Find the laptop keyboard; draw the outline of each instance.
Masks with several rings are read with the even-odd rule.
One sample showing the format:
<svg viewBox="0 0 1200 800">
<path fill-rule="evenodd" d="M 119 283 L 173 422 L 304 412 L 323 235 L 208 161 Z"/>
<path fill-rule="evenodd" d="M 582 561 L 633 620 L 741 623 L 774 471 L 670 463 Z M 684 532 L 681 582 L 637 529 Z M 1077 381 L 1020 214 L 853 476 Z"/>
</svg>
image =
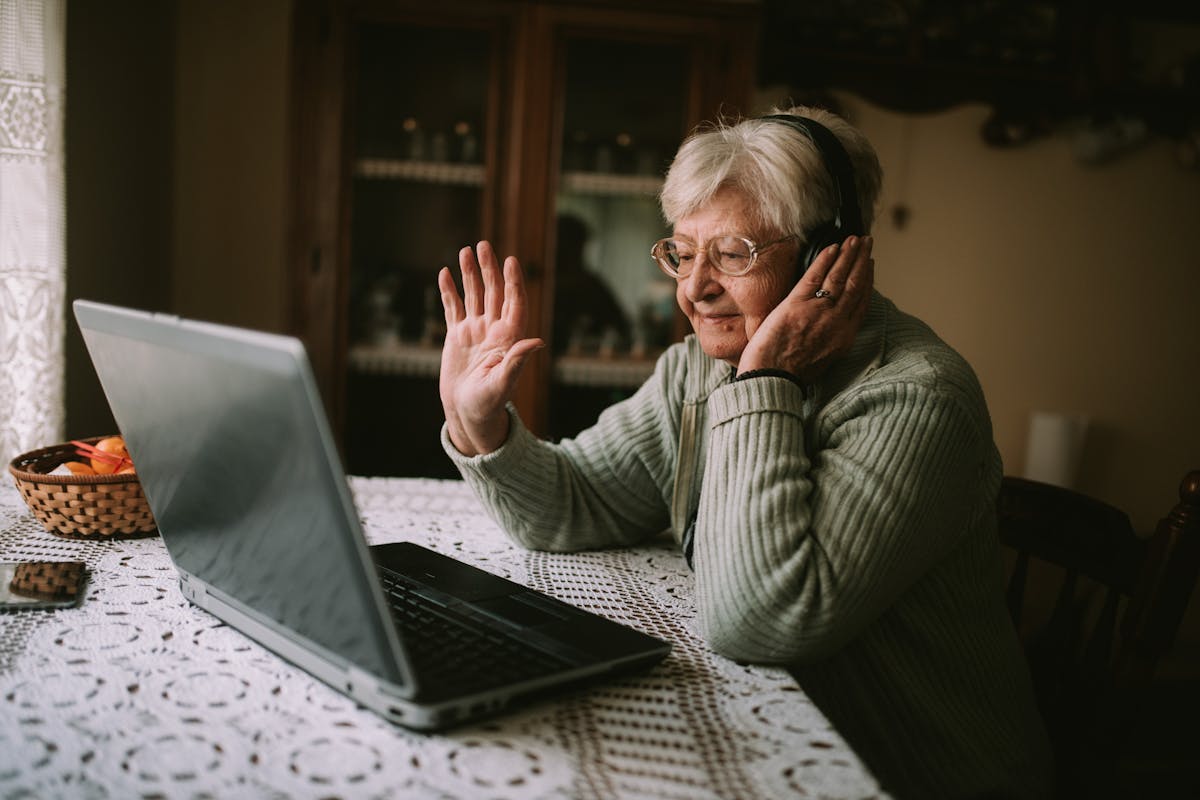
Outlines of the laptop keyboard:
<svg viewBox="0 0 1200 800">
<path fill-rule="evenodd" d="M 503 632 L 446 608 L 414 591 L 414 585 L 397 573 L 380 568 L 379 575 L 395 621 L 401 631 L 410 660 L 423 685 L 456 687 L 460 691 L 485 689 L 559 671 L 567 662 Z"/>
</svg>

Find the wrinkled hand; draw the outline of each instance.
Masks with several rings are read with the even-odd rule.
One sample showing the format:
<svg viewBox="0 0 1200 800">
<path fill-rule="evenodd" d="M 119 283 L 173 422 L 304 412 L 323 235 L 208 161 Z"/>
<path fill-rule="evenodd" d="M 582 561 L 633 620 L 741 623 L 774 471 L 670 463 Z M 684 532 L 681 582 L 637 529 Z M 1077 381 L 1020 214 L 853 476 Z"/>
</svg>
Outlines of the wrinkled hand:
<svg viewBox="0 0 1200 800">
<path fill-rule="evenodd" d="M 440 270 L 438 280 L 447 328 L 441 363 L 439 389 L 451 440 L 457 449 L 465 455 L 488 453 L 500 447 L 508 437 L 509 421 L 505 405 L 512 396 L 522 367 L 529 354 L 545 345 L 540 338 L 525 338 L 527 301 L 521 268 L 515 256 L 506 258 L 502 272 L 490 243 L 483 241 L 477 245 L 478 258 L 469 246 L 458 253 L 464 296 L 460 298 L 449 268 Z"/>
<path fill-rule="evenodd" d="M 738 372 L 768 368 L 787 370 L 807 383 L 819 377 L 833 360 L 850 348 L 863 322 L 873 287 L 874 261 L 871 257 L 872 237 L 851 236 L 840 246 L 831 246 L 822 251 L 791 291 L 755 330 L 748 331 L 749 341 L 739 361 Z"/>
</svg>

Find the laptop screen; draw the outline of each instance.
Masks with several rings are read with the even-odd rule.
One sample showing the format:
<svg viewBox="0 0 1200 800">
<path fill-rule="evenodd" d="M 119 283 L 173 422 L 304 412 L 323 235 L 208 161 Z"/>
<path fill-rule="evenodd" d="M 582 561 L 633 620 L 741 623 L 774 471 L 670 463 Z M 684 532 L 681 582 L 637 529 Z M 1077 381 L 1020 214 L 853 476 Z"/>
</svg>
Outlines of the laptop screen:
<svg viewBox="0 0 1200 800">
<path fill-rule="evenodd" d="M 175 566 L 233 601 L 383 678 L 402 682 L 376 597 L 366 573 L 372 569 L 302 348 L 294 339 L 166 318 L 79 302 L 74 306 L 92 359 Z"/>
</svg>

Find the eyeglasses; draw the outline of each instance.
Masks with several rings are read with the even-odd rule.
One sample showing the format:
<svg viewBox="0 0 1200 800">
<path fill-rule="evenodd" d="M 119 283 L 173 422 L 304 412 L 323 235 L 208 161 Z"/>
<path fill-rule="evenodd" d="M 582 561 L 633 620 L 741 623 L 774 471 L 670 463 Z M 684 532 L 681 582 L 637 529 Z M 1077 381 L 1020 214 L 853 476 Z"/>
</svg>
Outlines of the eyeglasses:
<svg viewBox="0 0 1200 800">
<path fill-rule="evenodd" d="M 723 274 L 734 277 L 746 274 L 753 268 L 760 254 L 775 245 L 798 237 L 793 234 L 760 245 L 747 238 L 738 236 L 723 236 L 708 240 L 705 250 L 709 263 Z M 686 278 L 691 274 L 700 247 L 695 243 L 681 238 L 666 238 L 655 243 L 649 253 L 663 272 L 674 278 Z"/>
</svg>

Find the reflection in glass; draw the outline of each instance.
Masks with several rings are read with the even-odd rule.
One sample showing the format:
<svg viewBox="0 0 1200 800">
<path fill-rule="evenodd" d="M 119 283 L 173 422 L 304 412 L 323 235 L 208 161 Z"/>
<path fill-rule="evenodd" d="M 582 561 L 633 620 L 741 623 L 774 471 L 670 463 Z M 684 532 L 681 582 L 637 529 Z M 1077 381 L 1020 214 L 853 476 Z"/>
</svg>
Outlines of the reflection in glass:
<svg viewBox="0 0 1200 800">
<path fill-rule="evenodd" d="M 555 320 L 554 327 L 555 351 L 609 356 L 650 355 L 671 342 L 674 316 L 674 282 L 660 273 L 646 255 L 649 244 L 667 235 L 656 198 L 668 160 L 685 134 L 688 50 L 684 44 L 604 41 L 580 38 L 569 40 L 562 138 L 562 181 L 555 206 L 559 219 L 572 218 L 589 233 L 588 240 L 575 251 L 559 246 L 559 257 L 569 261 L 556 264 Z M 593 304 L 605 303 L 610 296 L 619 304 L 624 323 L 607 325 L 614 333 L 606 334 L 594 308 L 587 323 L 579 318 L 579 304 L 569 296 L 587 284 L 596 288 Z M 580 260 L 592 277 L 587 279 L 573 272 Z M 605 320 L 617 318 L 610 309 Z"/>
<path fill-rule="evenodd" d="M 578 215 L 560 214 L 557 221 L 557 236 L 555 286 L 555 313 L 553 339 L 555 352 L 579 353 L 625 349 L 630 345 L 631 322 L 615 293 L 602 277 L 586 267 L 585 250 L 590 234 L 587 224 Z"/>
<path fill-rule="evenodd" d="M 647 254 L 651 243 L 668 235 L 656 200 L 669 159 L 686 133 L 691 45 L 662 39 L 617 41 L 578 37 L 567 39 L 560 179 L 556 198 L 557 234 L 552 332 L 555 363 L 547 426 L 552 439 L 571 436 L 593 423 L 602 409 L 632 393 L 651 371 L 654 357 L 673 340 L 676 314 L 675 282 L 657 269 Z"/>
</svg>

